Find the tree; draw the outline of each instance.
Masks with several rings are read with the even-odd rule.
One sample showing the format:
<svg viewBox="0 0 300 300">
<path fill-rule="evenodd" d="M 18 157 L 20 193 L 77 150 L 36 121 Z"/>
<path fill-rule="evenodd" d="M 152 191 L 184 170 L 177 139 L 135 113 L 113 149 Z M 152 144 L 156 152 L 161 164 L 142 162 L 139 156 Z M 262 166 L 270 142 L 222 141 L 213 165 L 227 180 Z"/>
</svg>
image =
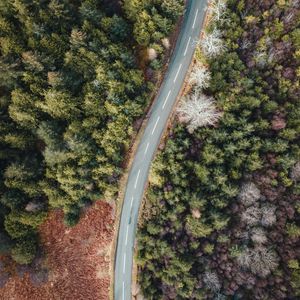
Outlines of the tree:
<svg viewBox="0 0 300 300">
<path fill-rule="evenodd" d="M 215 57 L 216 56 L 220 54 L 225 48 L 221 36 L 222 38 L 222 33 L 218 29 L 214 29 L 213 31 L 209 33 L 205 33 L 203 39 L 199 42 L 202 50 L 205 55 L 209 58 Z"/>
<path fill-rule="evenodd" d="M 291 172 L 290 176 L 292 180 L 296 182 L 300 180 L 300 162 L 297 162 L 293 167 L 291 171 Z"/>
<path fill-rule="evenodd" d="M 80 111 L 78 107 L 78 100 L 76 97 L 72 97 L 67 91 L 59 91 L 52 89 L 48 89 L 45 94 L 45 102 L 37 102 L 37 107 L 41 108 L 45 112 L 49 113 L 53 117 L 59 119 L 65 119 L 69 120 L 78 118 L 80 114 Z"/>
<path fill-rule="evenodd" d="M 212 20 L 214 21 L 218 21 L 223 20 L 226 14 L 226 4 L 224 0 L 214 0 L 209 3 L 209 11 L 212 15 Z"/>
<path fill-rule="evenodd" d="M 176 21 L 181 14 L 184 8 L 184 5 L 183 0 L 163 0 L 161 5 L 162 9 L 166 16 L 173 20 L 174 21 Z"/>
<path fill-rule="evenodd" d="M 218 276 L 215 272 L 207 271 L 204 274 L 203 280 L 205 284 L 208 289 L 214 292 L 218 292 L 220 290 L 221 286 Z"/>
<path fill-rule="evenodd" d="M 34 96 L 22 90 L 18 89 L 12 92 L 12 102 L 10 106 L 9 107 L 9 114 L 12 119 L 18 123 L 26 128 L 35 128 L 38 122 L 39 116 L 38 110 L 35 108 L 36 99 Z"/>
<path fill-rule="evenodd" d="M 3 193 L 0 199 L 0 202 L 4 205 L 8 207 L 12 210 L 14 210 L 21 209 L 23 205 L 27 202 L 28 198 L 22 193 L 18 190 L 16 190 L 12 189 L 8 191 L 4 193 Z"/>
<path fill-rule="evenodd" d="M 246 182 L 248 183 L 243 183 L 240 189 L 240 191 L 238 197 L 239 201 L 244 205 L 248 207 L 249 206 L 253 205 L 260 199 L 261 195 L 260 191 L 257 187 L 253 182 Z"/>
<path fill-rule="evenodd" d="M 255 243 L 259 245 L 261 244 L 265 244 L 267 242 L 267 238 L 266 233 L 262 228 L 258 227 L 257 228 L 253 228 L 251 231 L 251 240 Z"/>
<path fill-rule="evenodd" d="M 190 75 L 190 83 L 194 85 L 196 90 L 202 91 L 201 90 L 209 87 L 209 82 L 211 78 L 211 75 L 207 68 L 203 65 L 196 64 L 192 71 Z"/>
<path fill-rule="evenodd" d="M 251 206 L 244 211 L 241 216 L 241 220 L 245 223 L 250 226 L 254 226 L 258 224 L 259 224 L 261 217 L 261 211 L 258 207 L 252 206 Z"/>
<path fill-rule="evenodd" d="M 13 247 L 11 252 L 12 257 L 17 263 L 22 264 L 27 264 L 31 263 L 35 255 L 37 250 L 36 240 L 34 237 L 30 237 L 27 239 L 19 239 Z"/>
<path fill-rule="evenodd" d="M 256 246 L 254 249 L 247 248 L 241 252 L 237 258 L 239 264 L 243 267 L 250 269 L 253 273 L 258 275 L 262 277 L 266 277 L 268 275 L 277 268 L 279 259 L 275 251 L 273 251 L 262 246 Z"/>
<path fill-rule="evenodd" d="M 212 97 L 208 97 L 202 94 L 199 94 L 199 92 L 196 92 L 191 95 L 186 97 L 177 110 L 178 115 L 180 122 L 188 123 L 187 128 L 192 133 L 196 128 L 209 125 L 215 125 L 221 116 L 222 114 L 216 108 L 215 102 Z"/>
<path fill-rule="evenodd" d="M 263 205 L 261 209 L 262 216 L 261 220 L 261 224 L 266 227 L 268 227 L 274 225 L 276 222 L 276 213 L 275 215 L 276 208 L 274 205 L 266 204 L 267 205 Z"/>
<path fill-rule="evenodd" d="M 128 38 L 129 30 L 130 32 L 129 27 L 126 21 L 122 18 L 116 15 L 112 15 L 114 16 L 110 18 L 102 18 L 101 23 L 102 28 L 107 32 L 108 32 L 111 39 L 116 42 L 121 42 Z"/>
<path fill-rule="evenodd" d="M 4 223 L 5 229 L 8 234 L 13 238 L 16 239 L 25 237 L 32 234 L 33 232 L 33 230 L 31 226 L 23 224 L 14 218 L 14 215 L 10 214 L 6 216 Z"/>
</svg>

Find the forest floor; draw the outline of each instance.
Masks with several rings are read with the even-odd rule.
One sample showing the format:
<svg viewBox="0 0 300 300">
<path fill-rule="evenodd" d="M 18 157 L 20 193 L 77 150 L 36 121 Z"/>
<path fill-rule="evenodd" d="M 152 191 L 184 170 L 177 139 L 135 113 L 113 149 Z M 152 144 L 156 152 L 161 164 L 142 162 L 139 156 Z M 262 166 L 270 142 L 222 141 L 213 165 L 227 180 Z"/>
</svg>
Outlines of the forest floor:
<svg viewBox="0 0 300 300">
<path fill-rule="evenodd" d="M 91 206 L 84 211 L 79 223 L 75 226 L 71 228 L 66 228 L 63 223 L 63 213 L 60 211 L 52 211 L 44 224 L 40 227 L 41 244 L 47 258 L 46 267 L 48 271 L 46 279 L 41 282 L 39 275 L 29 268 L 21 270 L 16 270 L 15 274 L 11 277 L 0 291 L 0 299 L 7 300 L 17 299 L 15 300 L 31 300 L 52 300 L 62 299 L 67 300 L 72 299 L 81 300 L 107 300 L 109 296 L 110 282 L 111 250 L 114 233 L 115 213 L 115 206 L 102 201 L 98 201 L 92 206 Z"/>
</svg>

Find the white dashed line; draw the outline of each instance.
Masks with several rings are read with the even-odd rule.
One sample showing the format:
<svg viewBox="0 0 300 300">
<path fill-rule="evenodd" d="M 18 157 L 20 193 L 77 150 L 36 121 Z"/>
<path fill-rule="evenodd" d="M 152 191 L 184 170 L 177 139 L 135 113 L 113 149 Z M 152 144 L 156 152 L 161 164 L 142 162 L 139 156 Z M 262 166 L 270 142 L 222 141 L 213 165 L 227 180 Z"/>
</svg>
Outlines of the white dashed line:
<svg viewBox="0 0 300 300">
<path fill-rule="evenodd" d="M 198 13 L 198 9 L 197 9 L 194 20 L 192 28 L 194 29 L 197 17 Z"/>
<path fill-rule="evenodd" d="M 139 169 L 136 179 L 134 187 L 136 189 L 138 181 L 140 174 L 140 169 Z"/>
<path fill-rule="evenodd" d="M 171 92 L 171 89 L 168 93 L 168 94 L 166 98 L 162 107 L 163 110 L 167 102 Z"/>
<path fill-rule="evenodd" d="M 175 83 L 179 74 L 180 71 L 182 67 L 182 65 L 181 63 L 178 69 L 173 82 Z"/>
<path fill-rule="evenodd" d="M 148 142 L 145 149 L 144 154 L 145 156 L 147 152 L 149 147 L 149 142 Z"/>
<path fill-rule="evenodd" d="M 123 274 L 125 274 L 126 262 L 126 252 L 124 255 L 123 268 Z"/>
<path fill-rule="evenodd" d="M 185 57 L 189 46 L 189 45 L 191 38 L 191 36 L 190 36 L 187 44 L 186 47 L 184 54 Z"/>
<path fill-rule="evenodd" d="M 160 118 L 160 116 L 158 116 L 157 120 L 154 126 L 151 134 L 153 135 L 154 133 Z"/>
<path fill-rule="evenodd" d="M 127 228 L 125 242 L 125 246 L 127 246 L 128 236 L 129 227 L 127 224 Z"/>
<path fill-rule="evenodd" d="M 125 300 L 125 282 L 123 280 L 123 300 Z"/>
<path fill-rule="evenodd" d="M 132 196 L 130 208 L 132 208 L 133 202 L 134 197 Z"/>
</svg>

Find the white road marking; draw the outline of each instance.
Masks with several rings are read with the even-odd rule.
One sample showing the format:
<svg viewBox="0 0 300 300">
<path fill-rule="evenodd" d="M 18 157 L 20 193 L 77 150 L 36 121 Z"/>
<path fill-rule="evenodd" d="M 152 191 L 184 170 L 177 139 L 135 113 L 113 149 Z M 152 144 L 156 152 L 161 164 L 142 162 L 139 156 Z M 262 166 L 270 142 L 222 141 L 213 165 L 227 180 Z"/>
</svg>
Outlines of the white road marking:
<svg viewBox="0 0 300 300">
<path fill-rule="evenodd" d="M 123 300 L 125 300 L 125 282 L 123 280 Z"/>
<path fill-rule="evenodd" d="M 191 36 L 190 36 L 187 44 L 186 47 L 184 54 L 185 57 L 186 55 L 190 41 L 191 40 Z"/>
<path fill-rule="evenodd" d="M 128 236 L 129 226 L 127 225 L 126 237 L 125 242 L 125 246 L 127 246 Z"/>
<path fill-rule="evenodd" d="M 136 179 L 134 187 L 136 189 L 138 181 L 140 174 L 140 169 L 139 169 Z"/>
<path fill-rule="evenodd" d="M 192 29 L 194 29 L 197 17 L 198 13 L 198 9 L 197 9 L 194 20 L 193 24 Z"/>
<path fill-rule="evenodd" d="M 124 255 L 123 268 L 123 274 L 125 274 L 126 262 L 126 251 Z"/>
<path fill-rule="evenodd" d="M 171 92 L 171 89 L 168 93 L 168 94 L 166 98 L 162 107 L 163 110 L 167 102 Z"/>
<path fill-rule="evenodd" d="M 181 63 L 178 69 L 175 77 L 173 82 L 175 83 L 176 81 L 180 71 L 182 67 L 182 65 Z"/>
<path fill-rule="evenodd" d="M 148 150 L 149 144 L 149 143 L 150 142 L 148 142 L 145 149 L 144 154 L 145 156 Z"/>
<path fill-rule="evenodd" d="M 151 134 L 153 135 L 154 132 L 156 128 L 160 118 L 160 116 L 158 116 L 157 120 L 154 126 Z"/>
<path fill-rule="evenodd" d="M 133 201 L 134 197 L 132 195 L 131 203 L 130 207 L 131 206 L 132 209 Z"/>
</svg>

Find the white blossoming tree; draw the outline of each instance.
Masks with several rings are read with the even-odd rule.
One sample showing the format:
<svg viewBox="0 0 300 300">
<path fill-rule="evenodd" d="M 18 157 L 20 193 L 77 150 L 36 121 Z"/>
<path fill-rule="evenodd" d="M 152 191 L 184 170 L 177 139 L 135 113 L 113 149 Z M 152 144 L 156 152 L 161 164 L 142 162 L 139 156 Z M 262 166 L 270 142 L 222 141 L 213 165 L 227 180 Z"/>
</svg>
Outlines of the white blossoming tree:
<svg viewBox="0 0 300 300">
<path fill-rule="evenodd" d="M 203 38 L 200 43 L 203 52 L 208 58 L 214 57 L 221 53 L 225 48 L 225 47 L 221 38 L 222 34 L 220 30 L 216 29 L 213 30 L 213 31 L 209 33 L 205 33 Z"/>
<path fill-rule="evenodd" d="M 190 75 L 190 83 L 194 85 L 195 89 L 200 90 L 209 86 L 209 82 L 211 78 L 211 74 L 204 65 L 197 64 L 192 71 Z"/>
<path fill-rule="evenodd" d="M 192 133 L 196 128 L 209 125 L 215 125 L 221 116 L 221 112 L 217 110 L 214 99 L 212 97 L 208 97 L 196 91 L 190 95 L 186 97 L 182 103 L 177 110 L 179 121 L 183 123 L 187 123 L 188 130 Z"/>
</svg>

